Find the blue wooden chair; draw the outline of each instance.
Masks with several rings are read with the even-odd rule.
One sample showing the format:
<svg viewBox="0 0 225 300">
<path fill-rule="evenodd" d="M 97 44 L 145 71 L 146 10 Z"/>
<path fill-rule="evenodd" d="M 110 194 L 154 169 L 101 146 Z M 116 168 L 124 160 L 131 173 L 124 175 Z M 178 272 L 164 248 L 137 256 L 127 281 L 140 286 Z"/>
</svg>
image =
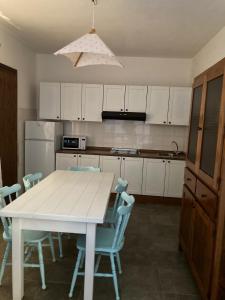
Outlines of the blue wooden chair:
<svg viewBox="0 0 225 300">
<path fill-rule="evenodd" d="M 121 196 L 123 203 L 122 205 L 118 207 L 117 211 L 116 224 L 116 228 L 102 227 L 97 227 L 96 234 L 96 241 L 95 252 L 98 256 L 98 258 L 95 267 L 95 271 L 94 276 L 99 277 L 112 277 L 114 285 L 116 297 L 116 300 L 120 300 L 118 285 L 116 269 L 115 263 L 115 259 L 117 259 L 119 273 L 121 273 L 121 266 L 119 258 L 119 252 L 123 247 L 125 239 L 124 235 L 135 199 L 134 197 L 129 195 L 124 191 Z M 76 281 L 78 275 L 84 275 L 84 272 L 79 272 L 79 268 L 81 264 L 82 259 L 85 255 L 86 239 L 84 235 L 80 235 L 77 241 L 77 247 L 79 251 L 73 274 L 69 296 L 72 297 Z M 102 255 L 108 256 L 110 257 L 112 273 L 98 273 L 100 261 Z"/>
<path fill-rule="evenodd" d="M 109 224 L 113 226 L 115 225 L 116 219 L 116 215 L 118 207 L 122 204 L 121 193 L 127 190 L 128 184 L 127 180 L 123 180 L 122 178 L 118 178 L 118 180 L 117 184 L 115 188 L 116 195 L 113 207 L 109 207 L 106 212 L 106 214 L 104 222 L 105 224 Z"/>
<path fill-rule="evenodd" d="M 42 285 L 42 289 L 46 289 L 45 276 L 44 264 L 42 248 L 42 243 L 48 239 L 50 247 L 53 261 L 55 261 L 55 257 L 54 248 L 52 237 L 49 232 L 35 231 L 31 231 L 25 230 L 23 234 L 24 234 L 25 255 L 24 260 L 24 267 L 33 267 L 40 268 L 40 272 Z M 9 254 L 12 247 L 12 229 L 11 218 L 1 217 L 2 222 L 4 230 L 3 235 L 3 239 L 7 242 L 6 247 L 3 258 L 0 270 L 0 285 L 2 285 L 2 281 L 6 265 L 11 265 L 8 261 Z M 5 201 L 7 197 L 11 199 L 13 194 L 19 195 L 19 191 L 21 190 L 21 186 L 18 184 L 12 185 L 14 186 L 0 188 L 0 210 L 5 206 Z M 39 260 L 39 264 L 28 263 L 29 260 L 35 247 L 37 247 Z"/>
<path fill-rule="evenodd" d="M 37 173 L 25 175 L 23 178 L 24 188 L 25 186 L 25 191 L 27 191 L 33 187 L 35 185 L 40 182 L 43 176 L 44 175 L 40 172 L 37 172 Z M 62 240 L 61 233 L 57 233 L 57 234 L 55 237 L 53 234 L 53 239 L 59 240 L 58 241 L 59 251 L 59 255 L 62 259 L 63 255 Z"/>
<path fill-rule="evenodd" d="M 99 172 L 101 171 L 100 168 L 89 166 L 91 167 L 70 167 L 69 170 L 79 172 Z"/>
</svg>

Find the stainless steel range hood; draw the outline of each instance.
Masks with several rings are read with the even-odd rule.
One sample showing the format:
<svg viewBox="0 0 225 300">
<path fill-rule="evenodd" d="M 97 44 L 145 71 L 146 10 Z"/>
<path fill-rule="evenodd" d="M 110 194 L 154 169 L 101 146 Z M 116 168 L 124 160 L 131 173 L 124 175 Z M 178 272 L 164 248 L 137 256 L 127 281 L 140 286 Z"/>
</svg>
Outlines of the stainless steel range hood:
<svg viewBox="0 0 225 300">
<path fill-rule="evenodd" d="M 102 114 L 102 119 L 121 120 L 128 120 L 141 121 L 145 121 L 146 119 L 146 113 L 134 112 L 121 112 L 107 111 L 103 111 Z"/>
</svg>

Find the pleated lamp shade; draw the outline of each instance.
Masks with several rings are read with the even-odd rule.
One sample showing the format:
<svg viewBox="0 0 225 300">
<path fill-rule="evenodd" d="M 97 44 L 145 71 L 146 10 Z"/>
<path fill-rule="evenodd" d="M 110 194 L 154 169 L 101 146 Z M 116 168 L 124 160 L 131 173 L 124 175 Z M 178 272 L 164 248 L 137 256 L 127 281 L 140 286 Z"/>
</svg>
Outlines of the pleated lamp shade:
<svg viewBox="0 0 225 300">
<path fill-rule="evenodd" d="M 111 65 L 115 66 L 124 67 L 120 63 L 116 58 L 115 55 L 106 45 L 95 32 L 95 29 L 92 29 L 89 33 L 76 40 L 54 53 L 56 55 L 63 55 L 69 58 L 72 62 L 74 67 L 81 67 L 91 65 Z"/>
</svg>

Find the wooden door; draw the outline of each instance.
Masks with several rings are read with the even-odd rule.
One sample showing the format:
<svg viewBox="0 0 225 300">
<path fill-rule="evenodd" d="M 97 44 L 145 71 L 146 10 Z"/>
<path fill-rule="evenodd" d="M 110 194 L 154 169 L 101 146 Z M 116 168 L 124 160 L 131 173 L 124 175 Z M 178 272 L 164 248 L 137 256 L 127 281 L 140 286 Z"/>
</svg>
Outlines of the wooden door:
<svg viewBox="0 0 225 300">
<path fill-rule="evenodd" d="M 59 120 L 60 118 L 60 83 L 56 83 L 50 82 L 52 83 L 46 82 L 41 82 L 40 85 L 39 107 L 39 117 L 40 119 Z"/>
<path fill-rule="evenodd" d="M 61 86 L 61 120 L 72 120 L 77 121 L 81 120 L 81 110 L 82 90 L 82 86 L 81 84 L 67 83 L 62 83 Z"/>
<path fill-rule="evenodd" d="M 128 192 L 132 194 L 141 194 L 142 188 L 143 165 L 143 158 L 129 157 L 124 157 L 122 158 L 121 169 L 121 176 L 122 178 L 127 180 L 128 182 Z"/>
<path fill-rule="evenodd" d="M 125 111 L 134 112 L 145 112 L 146 110 L 147 92 L 147 86 L 126 86 L 125 99 Z"/>
<path fill-rule="evenodd" d="M 94 167 L 98 168 L 99 166 L 99 155 L 87 155 L 79 154 L 78 157 L 78 167 Z"/>
<path fill-rule="evenodd" d="M 17 71 L 1 64 L 0 65 L 0 154 L 2 171 L 2 175 L 3 185 L 11 185 L 17 182 L 17 167 L 18 163 L 17 158 Z"/>
<path fill-rule="evenodd" d="M 104 111 L 124 111 L 125 93 L 125 86 L 123 85 L 104 85 L 104 105 L 103 107 Z"/>
<path fill-rule="evenodd" d="M 166 163 L 166 168 L 165 185 L 164 196 L 167 197 L 172 197 L 181 198 L 183 193 L 184 176 L 185 162 L 186 161 L 172 160 L 167 160 Z"/>
<path fill-rule="evenodd" d="M 179 125 L 188 126 L 189 124 L 189 119 L 191 104 L 191 96 L 192 88 L 188 87 L 171 87 L 170 90 L 169 108 L 168 115 L 168 124 L 173 125 Z"/>
<path fill-rule="evenodd" d="M 168 119 L 168 115 L 169 95 L 169 87 L 157 86 L 149 86 L 148 89 L 147 103 L 146 114 L 146 123 L 151 124 L 167 124 Z"/>
<path fill-rule="evenodd" d="M 184 188 L 182 203 L 181 215 L 180 224 L 180 234 L 182 247 L 183 247 L 189 259 L 190 261 L 191 259 L 192 245 L 193 223 L 194 205 L 194 203 L 195 199 L 191 192 L 185 187 Z"/>
<path fill-rule="evenodd" d="M 121 175 L 121 157 L 113 156 L 100 156 L 100 168 L 102 172 L 110 172 L 114 173 L 115 176 L 114 179 L 113 185 L 112 188 L 113 193 L 115 190 L 116 184 L 117 186 L 118 179 Z"/>
<path fill-rule="evenodd" d="M 209 292 L 210 288 L 211 273 L 213 261 L 214 247 L 214 242 L 215 226 L 213 222 L 209 218 L 200 206 L 196 203 L 193 224 L 193 236 L 192 259 L 192 263 L 195 273 L 196 278 L 199 284 L 199 286 L 203 294 L 207 296 Z"/>
<path fill-rule="evenodd" d="M 166 160 L 158 159 L 151 159 L 145 158 L 144 161 L 143 176 L 143 180 L 142 193 L 145 195 L 158 196 L 162 196 L 164 195 L 165 175 L 165 170 Z"/>
<path fill-rule="evenodd" d="M 82 121 L 102 122 L 102 117 L 101 117 L 103 102 L 103 85 L 91 84 L 84 84 L 82 87 Z"/>
</svg>

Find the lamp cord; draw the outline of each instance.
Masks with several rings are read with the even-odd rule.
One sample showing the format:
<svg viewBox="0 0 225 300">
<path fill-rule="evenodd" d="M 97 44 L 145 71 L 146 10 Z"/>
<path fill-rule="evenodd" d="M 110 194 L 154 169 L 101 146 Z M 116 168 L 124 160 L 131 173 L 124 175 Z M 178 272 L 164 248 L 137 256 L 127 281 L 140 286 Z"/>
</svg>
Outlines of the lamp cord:
<svg viewBox="0 0 225 300">
<path fill-rule="evenodd" d="M 97 0 L 92 0 L 93 5 L 92 10 L 92 29 L 95 29 L 95 7 L 97 4 Z"/>
</svg>

